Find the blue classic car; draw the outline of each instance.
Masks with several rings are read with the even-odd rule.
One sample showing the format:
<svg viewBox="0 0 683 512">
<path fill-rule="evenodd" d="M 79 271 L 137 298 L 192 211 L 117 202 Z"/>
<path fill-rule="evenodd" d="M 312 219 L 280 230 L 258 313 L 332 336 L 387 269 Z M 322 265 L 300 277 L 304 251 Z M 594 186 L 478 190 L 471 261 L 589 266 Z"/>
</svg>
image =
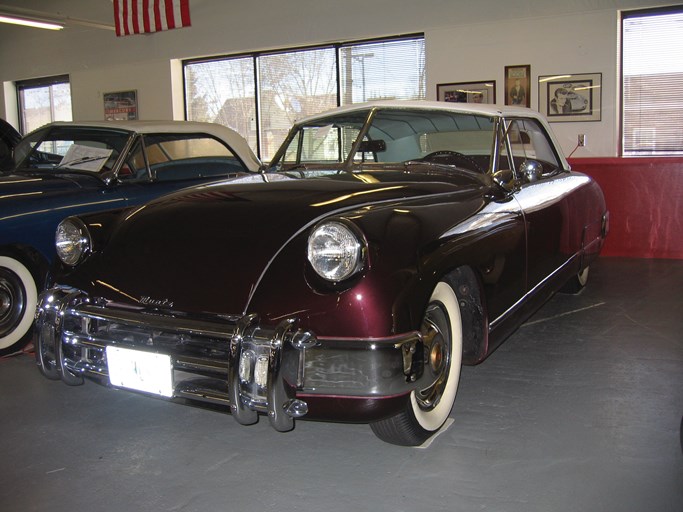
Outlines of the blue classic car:
<svg viewBox="0 0 683 512">
<path fill-rule="evenodd" d="M 258 170 L 259 162 L 243 138 L 228 128 L 216 124 L 175 121 L 152 122 L 134 121 L 130 122 L 111 122 L 53 123 L 39 129 L 26 136 L 14 150 L 15 169 L 0 175 L 0 356 L 19 350 L 29 342 L 38 292 L 43 285 L 49 262 L 55 255 L 54 241 L 57 224 L 65 217 L 108 209 L 139 205 L 163 194 L 192 185 Z"/>
<path fill-rule="evenodd" d="M 297 122 L 265 173 L 191 188 L 156 199 L 138 208 L 71 217 L 60 223 L 56 238 L 58 257 L 46 291 L 41 295 L 36 324 L 36 358 L 42 374 L 74 386 L 88 380 L 182 402 L 190 401 L 230 410 L 239 424 L 252 424 L 265 415 L 278 432 L 292 429 L 296 418 L 369 423 L 379 438 L 400 445 L 420 445 L 444 425 L 455 402 L 461 365 L 479 363 L 557 290 L 578 291 L 587 283 L 589 265 L 597 258 L 608 230 L 608 213 L 601 189 L 590 177 L 571 170 L 555 142 L 546 120 L 530 109 L 440 102 L 386 102 L 347 106 Z"/>
</svg>

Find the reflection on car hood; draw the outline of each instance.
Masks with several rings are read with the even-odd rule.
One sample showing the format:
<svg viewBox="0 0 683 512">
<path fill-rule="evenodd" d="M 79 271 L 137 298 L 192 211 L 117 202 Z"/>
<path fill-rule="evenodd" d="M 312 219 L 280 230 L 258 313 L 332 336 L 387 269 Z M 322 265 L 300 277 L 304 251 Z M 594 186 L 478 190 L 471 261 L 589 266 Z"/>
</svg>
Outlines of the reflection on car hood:
<svg viewBox="0 0 683 512">
<path fill-rule="evenodd" d="M 282 179 L 269 183 L 225 183 L 202 186 L 164 197 L 128 213 L 126 217 L 112 232 L 108 243 L 102 253 L 89 259 L 83 267 L 93 269 L 91 274 L 86 270 L 79 277 L 83 284 L 98 283 L 96 293 L 115 301 L 136 302 L 147 296 L 156 301 L 174 304 L 174 308 L 183 311 L 225 313 L 242 313 L 250 293 L 270 261 L 288 242 L 299 235 L 307 237 L 307 228 L 326 217 L 335 214 L 363 214 L 382 204 L 397 204 L 427 196 L 481 186 L 476 179 L 463 175 L 447 181 L 406 181 L 403 173 L 389 174 L 383 171 L 383 181 L 377 175 L 367 174 L 360 179 L 348 173 L 339 175 L 337 179 Z M 302 272 L 306 254 L 302 254 L 294 272 Z"/>
<path fill-rule="evenodd" d="M 82 188 L 81 182 L 86 181 L 91 182 L 96 178 L 80 175 L 66 176 L 42 175 L 35 173 L 30 174 L 20 174 L 0 175 L 0 196 L 1 204 L 5 204 L 10 200 L 21 200 L 31 198 L 48 197 L 55 193 L 62 193 L 69 190 L 78 190 Z"/>
</svg>

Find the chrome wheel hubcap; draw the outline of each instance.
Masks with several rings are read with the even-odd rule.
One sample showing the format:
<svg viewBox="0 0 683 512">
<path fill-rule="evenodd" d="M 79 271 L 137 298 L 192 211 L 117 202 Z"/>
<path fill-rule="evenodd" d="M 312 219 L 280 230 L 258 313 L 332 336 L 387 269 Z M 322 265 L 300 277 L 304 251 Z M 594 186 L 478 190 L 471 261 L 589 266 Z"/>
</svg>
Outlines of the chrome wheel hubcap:
<svg viewBox="0 0 683 512">
<path fill-rule="evenodd" d="M 417 404 L 424 410 L 430 410 L 437 406 L 445 389 L 448 376 L 451 356 L 450 351 L 450 341 L 448 326 L 448 318 L 441 307 L 432 304 L 428 309 L 422 327 L 425 356 L 425 371 L 430 377 L 431 385 L 416 393 Z"/>
<path fill-rule="evenodd" d="M 20 279 L 12 272 L 6 269 L 0 269 L 0 336 L 4 336 L 11 332 L 20 321 L 23 313 L 25 300 L 25 293 Z"/>
</svg>

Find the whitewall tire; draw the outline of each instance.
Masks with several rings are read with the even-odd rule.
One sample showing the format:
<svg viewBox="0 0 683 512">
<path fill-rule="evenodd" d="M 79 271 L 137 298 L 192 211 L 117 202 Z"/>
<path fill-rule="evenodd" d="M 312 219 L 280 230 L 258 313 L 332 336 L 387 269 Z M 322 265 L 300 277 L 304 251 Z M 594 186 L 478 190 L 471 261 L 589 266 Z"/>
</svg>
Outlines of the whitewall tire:
<svg viewBox="0 0 683 512">
<path fill-rule="evenodd" d="M 422 328 L 425 346 L 425 360 L 423 381 L 427 382 L 426 387 L 412 392 L 405 409 L 395 416 L 371 424 L 373 432 L 382 440 L 399 445 L 414 446 L 422 444 L 442 427 L 448 418 L 454 403 L 458 387 L 462 362 L 462 349 L 463 343 L 461 314 L 457 295 L 448 283 L 441 281 L 436 286 L 430 298 L 424 317 Z"/>
<path fill-rule="evenodd" d="M 10 354 L 21 349 L 30 341 L 32 334 L 32 327 L 38 299 L 38 291 L 34 277 L 28 268 L 21 262 L 9 256 L 0 256 L 0 356 Z"/>
</svg>

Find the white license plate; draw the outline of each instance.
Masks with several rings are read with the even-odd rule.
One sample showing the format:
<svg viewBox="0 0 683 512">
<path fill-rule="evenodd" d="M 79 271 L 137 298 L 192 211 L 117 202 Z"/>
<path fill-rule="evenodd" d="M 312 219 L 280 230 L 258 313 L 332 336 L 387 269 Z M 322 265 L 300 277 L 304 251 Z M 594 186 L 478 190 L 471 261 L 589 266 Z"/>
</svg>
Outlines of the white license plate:
<svg viewBox="0 0 683 512">
<path fill-rule="evenodd" d="M 173 397 L 172 367 L 170 356 L 166 355 L 123 348 L 111 346 L 107 346 L 106 351 L 109 376 L 111 385 L 145 392 L 167 397 Z"/>
</svg>

